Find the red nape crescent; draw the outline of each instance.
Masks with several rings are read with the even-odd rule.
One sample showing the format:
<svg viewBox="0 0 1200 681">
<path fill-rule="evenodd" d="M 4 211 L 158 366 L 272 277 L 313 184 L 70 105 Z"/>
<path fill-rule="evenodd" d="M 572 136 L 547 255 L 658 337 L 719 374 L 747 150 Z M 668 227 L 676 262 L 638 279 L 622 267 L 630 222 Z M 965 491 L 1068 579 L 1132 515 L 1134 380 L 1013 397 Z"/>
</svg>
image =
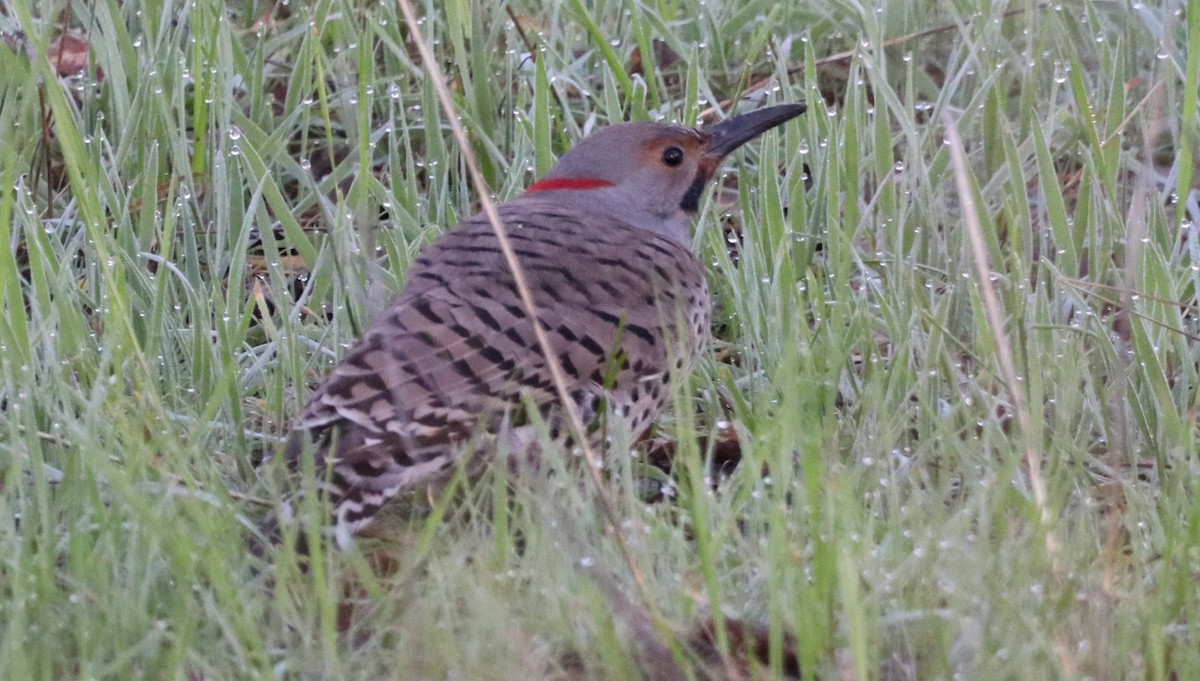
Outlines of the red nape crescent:
<svg viewBox="0 0 1200 681">
<path fill-rule="evenodd" d="M 593 178 L 555 178 L 553 179 L 545 179 L 530 186 L 526 191 L 531 192 L 568 189 L 584 190 L 601 188 L 615 186 L 610 181 Z"/>
</svg>

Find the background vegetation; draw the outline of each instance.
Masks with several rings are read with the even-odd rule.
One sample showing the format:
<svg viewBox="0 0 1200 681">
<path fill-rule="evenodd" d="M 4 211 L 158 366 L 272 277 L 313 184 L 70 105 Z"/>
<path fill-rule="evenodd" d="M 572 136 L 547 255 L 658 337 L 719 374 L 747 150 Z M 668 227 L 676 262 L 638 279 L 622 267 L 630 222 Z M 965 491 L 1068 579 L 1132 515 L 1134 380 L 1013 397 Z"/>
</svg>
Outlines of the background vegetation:
<svg viewBox="0 0 1200 681">
<path fill-rule="evenodd" d="M 381 535 L 346 553 L 317 550 L 309 572 L 286 550 L 255 559 L 243 538 L 280 496 L 278 464 L 255 470 L 306 396 L 388 296 L 419 249 L 477 205 L 401 13 L 389 2 L 8 1 L 0 17 L 0 295 L 0 679 L 436 679 L 817 678 L 821 679 L 1200 678 L 1200 539 L 1197 324 L 1200 1 L 1062 2 L 771 0 L 428 2 L 418 7 L 496 197 L 513 197 L 589 129 L 630 118 L 697 121 L 766 102 L 807 100 L 809 113 L 745 150 L 699 220 L 695 239 L 720 306 L 713 357 L 680 392 L 674 417 L 633 457 L 612 453 L 605 484 L 622 522 L 610 528 L 577 466 L 516 480 L 490 474 L 408 501 Z"/>
</svg>

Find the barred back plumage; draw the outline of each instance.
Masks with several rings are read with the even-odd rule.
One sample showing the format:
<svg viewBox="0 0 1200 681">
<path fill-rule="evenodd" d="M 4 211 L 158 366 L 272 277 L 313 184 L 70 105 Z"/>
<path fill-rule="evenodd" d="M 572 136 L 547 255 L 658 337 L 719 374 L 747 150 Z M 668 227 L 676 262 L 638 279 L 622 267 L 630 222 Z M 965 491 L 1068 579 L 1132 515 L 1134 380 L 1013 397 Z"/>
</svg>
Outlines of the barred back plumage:
<svg viewBox="0 0 1200 681">
<path fill-rule="evenodd" d="M 372 326 L 317 391 L 294 424 L 286 455 L 293 461 L 311 439 L 318 463 L 333 463 L 328 493 L 341 521 L 354 531 L 397 492 L 431 480 L 452 467 L 468 440 L 482 432 L 495 434 L 503 424 L 521 425 L 518 415 L 526 401 L 537 406 L 548 423 L 556 423 L 558 395 L 489 223 L 477 217 L 441 237 L 411 266 L 403 294 Z M 662 407 L 672 367 L 687 372 L 699 355 L 708 329 L 711 304 L 702 266 L 685 247 L 665 237 L 644 232 L 613 218 L 582 217 L 550 202 L 531 202 L 499 208 L 532 292 L 539 317 L 585 419 L 594 418 L 599 403 L 626 422 L 634 438 L 648 426 Z"/>
<path fill-rule="evenodd" d="M 690 222 L 698 208 L 700 195 L 729 151 L 804 111 L 803 105 L 785 105 L 752 112 L 701 130 L 650 123 L 627 123 L 600 130 L 565 154 L 545 178 L 498 210 L 531 290 L 538 319 L 567 378 L 569 394 L 588 422 L 603 415 L 620 420 L 634 439 L 650 425 L 666 402 L 670 379 L 690 370 L 703 351 L 712 309 L 703 268 L 688 247 Z M 361 529 L 390 498 L 447 473 L 459 459 L 528 440 L 516 436 L 530 416 L 524 409 L 530 404 L 556 435 L 565 434 L 557 390 L 491 226 L 479 215 L 441 236 L 412 264 L 399 298 L 378 318 L 314 394 L 293 424 L 284 454 L 294 465 L 307 450 L 315 456 L 342 537 Z"/>
</svg>

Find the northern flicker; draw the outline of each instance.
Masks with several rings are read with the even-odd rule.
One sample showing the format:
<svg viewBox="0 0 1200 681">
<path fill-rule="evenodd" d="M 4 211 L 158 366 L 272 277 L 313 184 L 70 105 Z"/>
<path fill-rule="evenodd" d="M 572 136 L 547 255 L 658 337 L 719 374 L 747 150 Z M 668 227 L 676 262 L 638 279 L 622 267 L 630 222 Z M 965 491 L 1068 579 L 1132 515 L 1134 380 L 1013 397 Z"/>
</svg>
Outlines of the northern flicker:
<svg viewBox="0 0 1200 681">
<path fill-rule="evenodd" d="M 634 439 L 654 420 L 669 395 L 668 382 L 691 368 L 707 340 L 711 306 L 703 267 L 689 248 L 690 223 L 722 159 L 736 148 L 805 111 L 803 103 L 760 109 L 701 129 L 642 122 L 618 124 L 597 131 L 562 156 L 547 175 L 498 210 L 527 279 L 540 322 L 569 381 L 570 393 L 585 421 L 621 419 Z M 313 395 L 293 424 L 284 455 L 293 466 L 308 448 L 314 454 L 340 538 L 362 529 L 388 499 L 451 471 L 460 456 L 478 456 L 506 441 L 527 421 L 526 407 L 533 404 L 553 430 L 565 430 L 556 414 L 561 404 L 529 320 L 488 220 L 479 214 L 441 236 L 412 264 L 399 298 L 380 316 Z"/>
</svg>

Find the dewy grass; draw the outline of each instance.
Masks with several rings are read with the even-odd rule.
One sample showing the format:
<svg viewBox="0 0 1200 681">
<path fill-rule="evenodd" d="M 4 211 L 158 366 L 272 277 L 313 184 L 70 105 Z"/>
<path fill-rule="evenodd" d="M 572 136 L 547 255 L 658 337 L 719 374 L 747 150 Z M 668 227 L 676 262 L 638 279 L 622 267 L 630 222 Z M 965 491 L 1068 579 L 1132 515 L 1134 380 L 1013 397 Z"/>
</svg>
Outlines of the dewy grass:
<svg viewBox="0 0 1200 681">
<path fill-rule="evenodd" d="M 997 9 L 984 2 L 836 2 L 425 4 L 423 28 L 450 77 L 457 108 L 497 200 L 513 197 L 580 135 L 625 117 L 689 120 L 718 102 L 808 101 L 809 113 L 737 155 L 736 171 L 709 199 L 695 237 L 717 301 L 714 348 L 657 432 L 672 468 L 645 474 L 652 455 L 612 456 L 605 482 L 651 600 L 643 603 L 569 452 L 540 474 L 512 480 L 500 469 L 403 501 L 384 534 L 345 554 L 318 548 L 307 571 L 284 549 L 262 562 L 246 552 L 246 534 L 280 498 L 279 462 L 257 469 L 310 389 L 395 291 L 419 249 L 478 205 L 397 8 L 330 1 L 263 7 L 212 2 L 14 3 L 0 10 L 0 188 L 0 445 L 0 678 L 633 678 L 660 663 L 700 678 L 781 678 L 798 664 L 804 678 L 1191 678 L 1199 676 L 1196 469 L 1198 240 L 1196 171 L 1200 5 L 1194 0 L 1120 6 L 1088 0 Z M 955 120 L 1016 378 L 1003 375 L 966 232 L 942 115 Z M 86 68 L 59 75 L 73 48 L 45 57 L 65 29 L 83 41 Z M 1035 504 L 1024 455 L 1036 447 L 1047 499 Z M 631 70 L 632 50 L 681 57 Z M 1015 389 L 1031 410 L 1027 434 L 1013 423 Z M 716 615 L 709 658 L 697 634 Z M 669 632 L 645 627 L 650 611 L 664 616 Z"/>
</svg>

